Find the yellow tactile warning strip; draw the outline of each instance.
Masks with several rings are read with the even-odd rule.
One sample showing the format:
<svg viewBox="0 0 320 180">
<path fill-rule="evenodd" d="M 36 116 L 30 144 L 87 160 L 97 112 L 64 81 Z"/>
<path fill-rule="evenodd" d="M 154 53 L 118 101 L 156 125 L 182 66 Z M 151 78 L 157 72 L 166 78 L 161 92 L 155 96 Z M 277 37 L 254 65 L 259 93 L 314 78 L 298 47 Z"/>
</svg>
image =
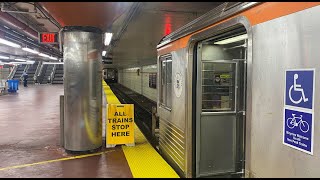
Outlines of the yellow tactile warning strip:
<svg viewBox="0 0 320 180">
<path fill-rule="evenodd" d="M 178 174 L 172 169 L 172 168 L 150 144 L 136 125 L 135 126 L 135 146 L 131 147 L 126 146 L 122 144 L 122 148 L 134 178 L 179 178 Z M 103 81 L 103 87 L 107 97 L 108 104 L 121 104 L 108 85 Z"/>
<path fill-rule="evenodd" d="M 180 178 L 177 174 L 172 168 L 158 153 L 150 144 L 146 139 L 137 126 L 135 124 L 135 147 L 130 147 L 123 145 L 122 148 L 123 150 L 134 178 Z"/>
<path fill-rule="evenodd" d="M 108 85 L 103 81 L 102 85 L 107 98 L 108 105 L 109 104 L 121 104 L 117 97 L 116 97 Z"/>
</svg>

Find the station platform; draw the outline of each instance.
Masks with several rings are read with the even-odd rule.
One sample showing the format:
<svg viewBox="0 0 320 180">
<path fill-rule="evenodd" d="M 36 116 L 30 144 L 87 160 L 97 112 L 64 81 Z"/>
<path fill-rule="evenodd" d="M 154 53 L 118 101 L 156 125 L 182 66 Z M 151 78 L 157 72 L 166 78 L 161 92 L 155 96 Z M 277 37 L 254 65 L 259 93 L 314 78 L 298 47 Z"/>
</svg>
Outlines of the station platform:
<svg viewBox="0 0 320 180">
<path fill-rule="evenodd" d="M 59 96 L 63 95 L 64 85 L 30 85 L 26 88 L 20 86 L 17 93 L 0 96 L 0 155 L 1 159 L 0 164 L 0 178 L 48 178 L 52 177 L 57 178 L 159 178 L 163 177 L 174 178 L 180 178 L 177 174 L 149 143 L 141 132 L 137 126 L 135 126 L 135 146 L 129 147 L 122 145 L 118 145 L 113 148 L 107 148 L 103 147 L 96 153 L 77 155 L 67 154 L 64 149 L 60 146 L 60 131 Z M 105 86 L 108 103 L 116 103 L 117 99 L 109 87 Z"/>
</svg>

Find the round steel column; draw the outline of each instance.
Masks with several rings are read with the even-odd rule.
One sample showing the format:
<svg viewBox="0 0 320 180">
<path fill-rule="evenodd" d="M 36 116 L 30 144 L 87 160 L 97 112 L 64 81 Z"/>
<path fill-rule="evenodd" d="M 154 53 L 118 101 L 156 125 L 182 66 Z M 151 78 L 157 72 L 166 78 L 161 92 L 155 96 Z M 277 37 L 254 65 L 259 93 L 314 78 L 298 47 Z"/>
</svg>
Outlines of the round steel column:
<svg viewBox="0 0 320 180">
<path fill-rule="evenodd" d="M 63 34 L 64 40 L 63 44 L 64 56 L 64 149 L 71 151 L 85 151 L 97 149 L 102 146 L 102 94 L 101 90 L 102 88 L 102 59 L 101 55 L 102 41 L 102 31 L 99 29 L 94 27 L 72 26 L 64 27 Z"/>
</svg>

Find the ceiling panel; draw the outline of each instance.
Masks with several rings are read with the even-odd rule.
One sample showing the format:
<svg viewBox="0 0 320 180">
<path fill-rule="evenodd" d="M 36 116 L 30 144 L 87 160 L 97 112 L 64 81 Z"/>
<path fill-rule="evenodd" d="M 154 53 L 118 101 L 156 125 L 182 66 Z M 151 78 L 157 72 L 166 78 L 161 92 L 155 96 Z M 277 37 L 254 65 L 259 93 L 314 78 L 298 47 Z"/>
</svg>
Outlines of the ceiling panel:
<svg viewBox="0 0 320 180">
<path fill-rule="evenodd" d="M 219 5 L 224 2 L 206 2 L 194 3 L 182 2 L 184 3 L 176 2 L 159 2 L 155 3 L 143 3 L 140 10 L 130 22 L 124 34 L 116 45 L 112 50 L 113 61 L 113 65 L 121 68 L 152 64 L 156 64 L 156 60 L 157 54 L 156 47 L 162 37 L 172 32 Z"/>
<path fill-rule="evenodd" d="M 150 10 L 154 11 L 158 11 L 173 12 L 182 14 L 187 13 L 193 13 L 202 14 L 213 8 L 211 7 L 215 7 L 223 3 L 224 2 L 152 2 L 154 3 L 149 3 L 145 4 L 144 8 L 143 8 L 145 11 Z"/>
<path fill-rule="evenodd" d="M 118 17 L 128 9 L 132 3 L 130 2 L 41 2 L 40 4 L 59 22 L 61 26 L 91 26 L 98 27 L 104 31 L 106 31 L 117 17 Z"/>
<path fill-rule="evenodd" d="M 62 26 L 93 26 L 98 27 L 104 31 L 111 31 L 117 36 L 113 39 L 116 43 L 112 44 L 112 48 L 110 54 L 113 59 L 113 64 L 120 68 L 144 65 L 155 64 L 157 55 L 156 47 L 161 38 L 214 8 L 224 2 L 136 2 L 40 2 L 39 4 Z M 134 14 L 131 19 L 127 17 L 130 17 L 132 12 Z M 53 29 L 53 27 L 45 26 L 48 29 Z M 137 11 L 133 10 L 135 7 L 139 7 Z M 37 21 L 41 24 L 41 18 Z"/>
<path fill-rule="evenodd" d="M 37 9 L 37 13 L 31 13 L 27 14 L 21 13 L 11 13 L 11 15 L 16 15 L 17 18 L 19 17 L 17 15 L 22 16 L 26 16 L 34 22 L 35 22 L 32 27 L 36 28 L 37 31 L 42 32 L 50 31 L 51 32 L 57 32 L 59 31 L 59 27 L 58 27 L 48 20 L 42 12 L 41 14 L 41 11 Z M 34 4 L 31 4 L 27 2 L 17 2 L 19 3 L 15 3 L 14 6 L 10 6 L 12 7 L 15 7 L 20 10 L 26 10 L 29 12 L 33 12 L 35 7 L 34 8 Z M 30 25 L 30 20 L 28 24 Z"/>
</svg>

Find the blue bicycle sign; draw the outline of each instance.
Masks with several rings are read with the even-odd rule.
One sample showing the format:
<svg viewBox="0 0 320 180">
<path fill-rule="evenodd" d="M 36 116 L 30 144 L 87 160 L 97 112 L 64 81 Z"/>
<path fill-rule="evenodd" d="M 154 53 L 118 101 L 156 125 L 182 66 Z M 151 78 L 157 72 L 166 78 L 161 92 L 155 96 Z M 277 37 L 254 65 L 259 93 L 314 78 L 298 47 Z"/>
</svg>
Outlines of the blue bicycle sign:
<svg viewBox="0 0 320 180">
<path fill-rule="evenodd" d="M 292 114 L 292 117 L 288 118 L 286 122 L 287 122 L 287 126 L 291 129 L 295 128 L 293 127 L 298 127 L 299 125 L 299 127 L 302 132 L 306 133 L 308 132 L 310 127 L 307 121 L 303 121 L 302 119 L 302 115 L 298 116 L 300 117 L 295 116 L 295 114 Z"/>
<path fill-rule="evenodd" d="M 313 152 L 312 148 L 313 146 L 313 122 L 313 114 L 310 112 L 302 112 L 298 110 L 296 110 L 284 108 L 284 116 L 283 123 L 284 127 L 283 136 L 283 142 L 284 144 L 289 146 L 300 150 L 307 153 L 312 154 Z"/>
</svg>

